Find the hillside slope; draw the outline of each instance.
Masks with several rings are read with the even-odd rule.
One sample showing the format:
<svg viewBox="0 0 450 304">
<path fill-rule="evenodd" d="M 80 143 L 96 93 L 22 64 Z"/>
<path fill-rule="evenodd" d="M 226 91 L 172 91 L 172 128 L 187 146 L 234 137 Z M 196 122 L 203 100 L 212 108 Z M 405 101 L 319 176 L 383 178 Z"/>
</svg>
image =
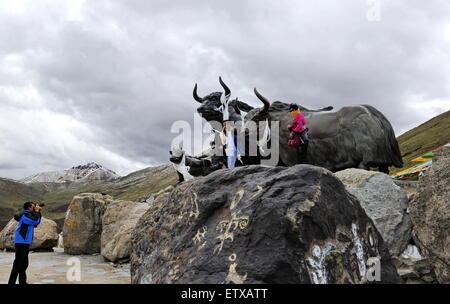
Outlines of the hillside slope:
<svg viewBox="0 0 450 304">
<path fill-rule="evenodd" d="M 405 133 L 397 138 L 401 151 L 405 169 L 414 166 L 415 162 L 410 161 L 432 150 L 450 142 L 450 111 L 448 111 L 436 117 Z M 394 171 L 399 171 L 403 169 L 398 169 Z"/>
<path fill-rule="evenodd" d="M 161 165 L 163 166 L 153 167 L 138 171 L 121 178 L 110 181 L 94 181 L 55 183 L 24 183 L 7 179 L 0 178 L 0 230 L 9 221 L 14 213 L 28 200 L 36 202 L 44 202 L 46 206 L 44 215 L 49 218 L 55 220 L 61 228 L 67 208 L 73 197 L 78 194 L 88 192 L 98 192 L 108 194 L 118 199 L 129 200 L 140 200 L 146 198 L 151 194 L 165 188 L 170 185 L 175 185 L 178 181 L 178 177 L 172 165 Z"/>
</svg>

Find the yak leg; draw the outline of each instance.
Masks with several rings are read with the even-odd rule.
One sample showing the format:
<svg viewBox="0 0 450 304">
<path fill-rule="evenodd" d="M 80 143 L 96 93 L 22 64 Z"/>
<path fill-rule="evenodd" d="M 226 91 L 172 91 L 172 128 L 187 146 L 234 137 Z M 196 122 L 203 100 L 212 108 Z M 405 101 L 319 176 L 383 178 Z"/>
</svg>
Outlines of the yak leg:
<svg viewBox="0 0 450 304">
<path fill-rule="evenodd" d="M 359 162 L 358 168 L 361 169 L 365 170 L 369 170 L 369 167 L 362 162 L 360 164 Z"/>
<path fill-rule="evenodd" d="M 301 155 L 302 157 L 301 152 L 301 147 L 297 147 L 296 150 L 297 160 L 297 164 L 301 164 L 302 159 Z"/>
<path fill-rule="evenodd" d="M 178 177 L 179 182 L 178 180 L 179 184 L 180 183 L 184 181 L 184 177 L 182 173 L 181 175 L 181 173 L 177 171 Z"/>
<path fill-rule="evenodd" d="M 378 168 L 380 172 L 384 173 L 389 175 L 389 166 L 385 165 L 381 166 L 378 167 Z"/>
<path fill-rule="evenodd" d="M 306 147 L 303 143 L 298 149 L 297 147 L 297 164 L 307 164 L 307 145 Z"/>
<path fill-rule="evenodd" d="M 306 164 L 308 164 L 308 158 L 307 154 L 308 148 L 308 142 L 305 143 L 301 145 L 301 151 L 300 149 L 301 155 L 301 163 Z"/>
</svg>

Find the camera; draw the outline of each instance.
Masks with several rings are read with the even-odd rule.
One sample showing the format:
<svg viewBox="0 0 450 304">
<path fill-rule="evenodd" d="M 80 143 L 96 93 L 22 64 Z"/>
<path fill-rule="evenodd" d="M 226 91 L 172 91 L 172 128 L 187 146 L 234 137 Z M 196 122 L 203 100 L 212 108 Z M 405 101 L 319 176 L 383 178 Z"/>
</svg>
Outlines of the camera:
<svg viewBox="0 0 450 304">
<path fill-rule="evenodd" d="M 45 204 L 43 203 L 37 205 L 40 207 L 45 207 Z"/>
</svg>

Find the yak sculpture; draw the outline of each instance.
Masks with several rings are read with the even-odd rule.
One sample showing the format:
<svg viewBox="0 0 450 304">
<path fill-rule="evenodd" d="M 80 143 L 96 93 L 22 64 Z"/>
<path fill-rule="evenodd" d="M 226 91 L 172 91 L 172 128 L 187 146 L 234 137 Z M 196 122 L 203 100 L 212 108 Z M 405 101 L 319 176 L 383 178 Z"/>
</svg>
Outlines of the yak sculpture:
<svg viewBox="0 0 450 304">
<path fill-rule="evenodd" d="M 214 92 L 203 97 L 199 97 L 197 90 L 197 84 L 195 84 L 193 92 L 193 96 L 195 100 L 201 104 L 196 111 L 208 122 L 215 121 L 223 123 L 224 119 L 224 112 L 227 111 L 229 112 L 229 120 L 234 121 L 240 121 L 242 117 L 241 111 L 248 112 L 254 109 L 253 107 L 244 102 L 238 100 L 237 98 L 233 100 L 229 101 L 231 91 L 219 76 L 219 81 L 224 90 L 224 93 L 220 92 Z M 225 101 L 227 105 L 226 109 L 223 108 Z"/>
<path fill-rule="evenodd" d="M 216 156 L 209 153 L 196 157 L 186 155 L 182 148 L 174 148 L 169 151 L 170 157 L 169 159 L 176 171 L 177 171 L 179 182 L 188 181 L 194 178 L 194 177 L 205 176 L 211 173 L 216 170 L 221 169 L 224 165 L 223 160 Z"/>
<path fill-rule="evenodd" d="M 350 106 L 334 111 L 331 106 L 316 110 L 312 110 L 299 105 L 308 123 L 310 141 L 307 156 L 308 163 L 326 168 L 334 172 L 350 168 L 357 168 L 368 169 L 376 166 L 381 172 L 389 173 L 389 166 L 402 167 L 403 164 L 398 144 L 392 126 L 383 114 L 370 105 Z M 194 99 L 201 104 L 196 111 L 210 123 L 214 121 L 221 124 L 224 120 L 224 112 L 227 112 L 228 120 L 243 122 L 246 151 L 247 152 L 249 138 L 260 138 L 265 131 L 260 129 L 260 124 L 252 124 L 256 129 L 246 128 L 247 122 L 267 122 L 266 127 L 271 126 L 271 122 L 279 122 L 279 134 L 271 134 L 269 145 L 279 142 L 279 160 L 278 165 L 291 166 L 298 163 L 297 150 L 288 146 L 289 131 L 286 127 L 293 121 L 288 109 L 290 104 L 278 101 L 272 103 L 255 89 L 255 94 L 264 106 L 260 108 L 255 108 L 237 99 L 230 101 L 231 91 L 220 77 L 219 81 L 225 92 L 215 92 L 203 97 L 199 96 L 197 92 L 197 84 L 195 84 L 193 95 Z M 195 176 L 206 175 L 218 168 L 216 164 L 226 164 L 225 156 L 218 156 L 195 158 L 189 156 L 171 155 L 171 161 L 180 173 L 186 164 L 189 172 Z M 258 150 L 258 156 L 243 156 L 243 165 L 258 164 L 262 158 Z M 215 133 L 215 142 L 221 143 L 217 138 L 220 134 Z"/>
<path fill-rule="evenodd" d="M 229 88 L 224 82 L 220 76 L 219 78 L 219 82 L 225 92 L 214 92 L 202 97 L 199 96 L 197 92 L 197 83 L 194 87 L 193 94 L 194 99 L 201 104 L 197 109 L 198 114 L 204 118 L 211 126 L 213 130 L 217 130 L 218 127 L 222 125 L 225 119 L 234 122 L 235 127 L 245 131 L 245 124 L 248 114 L 257 109 L 236 98 L 230 101 L 231 91 Z M 242 137 L 243 142 L 242 145 L 245 151 L 237 165 L 250 165 L 259 164 L 262 157 L 259 153 L 259 149 L 256 155 L 250 155 L 249 150 L 249 140 L 248 131 L 242 134 L 238 129 L 237 131 Z M 215 131 L 214 138 L 214 143 L 218 144 L 213 148 L 217 151 L 223 149 L 220 143 L 224 140 L 219 138 L 220 134 Z M 222 156 L 215 158 L 226 164 L 225 150 L 223 151 Z"/>
<path fill-rule="evenodd" d="M 203 97 L 199 97 L 197 91 L 197 84 L 195 84 L 193 95 L 194 99 L 201 104 L 197 110 L 198 113 L 209 122 L 214 131 L 214 139 L 211 143 L 210 149 L 204 155 L 197 157 L 186 155 L 182 149 L 176 148 L 170 151 L 170 160 L 177 171 L 180 182 L 199 176 L 204 176 L 225 166 L 227 162 L 225 154 L 225 148 L 221 137 L 222 125 L 225 119 L 236 122 L 244 121 L 241 110 L 248 112 L 254 108 L 245 103 L 236 99 L 230 101 L 231 92 L 227 85 L 222 80 L 219 76 L 219 81 L 225 92 L 215 92 Z M 250 158 L 244 156 L 241 160 L 243 164 L 257 164 L 256 158 Z M 214 155 L 213 151 L 218 151 L 222 149 L 222 155 Z M 249 162 L 249 159 L 253 159 L 253 163 Z M 217 148 L 214 144 L 218 144 Z"/>
<path fill-rule="evenodd" d="M 391 125 L 382 113 L 370 105 L 346 106 L 337 111 L 331 112 L 331 106 L 320 110 L 311 110 L 299 105 L 306 118 L 309 130 L 309 145 L 307 158 L 309 163 L 326 168 L 334 172 L 350 168 L 368 169 L 375 166 L 382 172 L 389 173 L 389 166 L 402 167 L 403 164 L 398 143 Z M 297 164 L 297 150 L 287 145 L 289 131 L 286 126 L 292 122 L 292 118 L 288 110 L 289 104 L 278 101 L 271 103 L 255 89 L 255 94 L 264 105 L 261 109 L 252 109 L 245 118 L 255 121 L 265 120 L 272 121 L 279 121 L 280 130 L 278 138 L 270 139 L 279 141 L 280 164 L 291 166 Z"/>
</svg>

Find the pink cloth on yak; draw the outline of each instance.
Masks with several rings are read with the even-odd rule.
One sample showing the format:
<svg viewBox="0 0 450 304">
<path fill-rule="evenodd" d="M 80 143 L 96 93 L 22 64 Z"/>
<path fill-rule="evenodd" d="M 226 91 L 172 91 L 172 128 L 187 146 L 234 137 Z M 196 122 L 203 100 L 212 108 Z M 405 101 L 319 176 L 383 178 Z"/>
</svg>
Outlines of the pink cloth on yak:
<svg viewBox="0 0 450 304">
<path fill-rule="evenodd" d="M 294 119 L 292 124 L 293 128 L 292 131 L 297 132 L 302 132 L 306 129 L 307 125 L 304 114 L 303 113 L 299 113 Z"/>
</svg>

